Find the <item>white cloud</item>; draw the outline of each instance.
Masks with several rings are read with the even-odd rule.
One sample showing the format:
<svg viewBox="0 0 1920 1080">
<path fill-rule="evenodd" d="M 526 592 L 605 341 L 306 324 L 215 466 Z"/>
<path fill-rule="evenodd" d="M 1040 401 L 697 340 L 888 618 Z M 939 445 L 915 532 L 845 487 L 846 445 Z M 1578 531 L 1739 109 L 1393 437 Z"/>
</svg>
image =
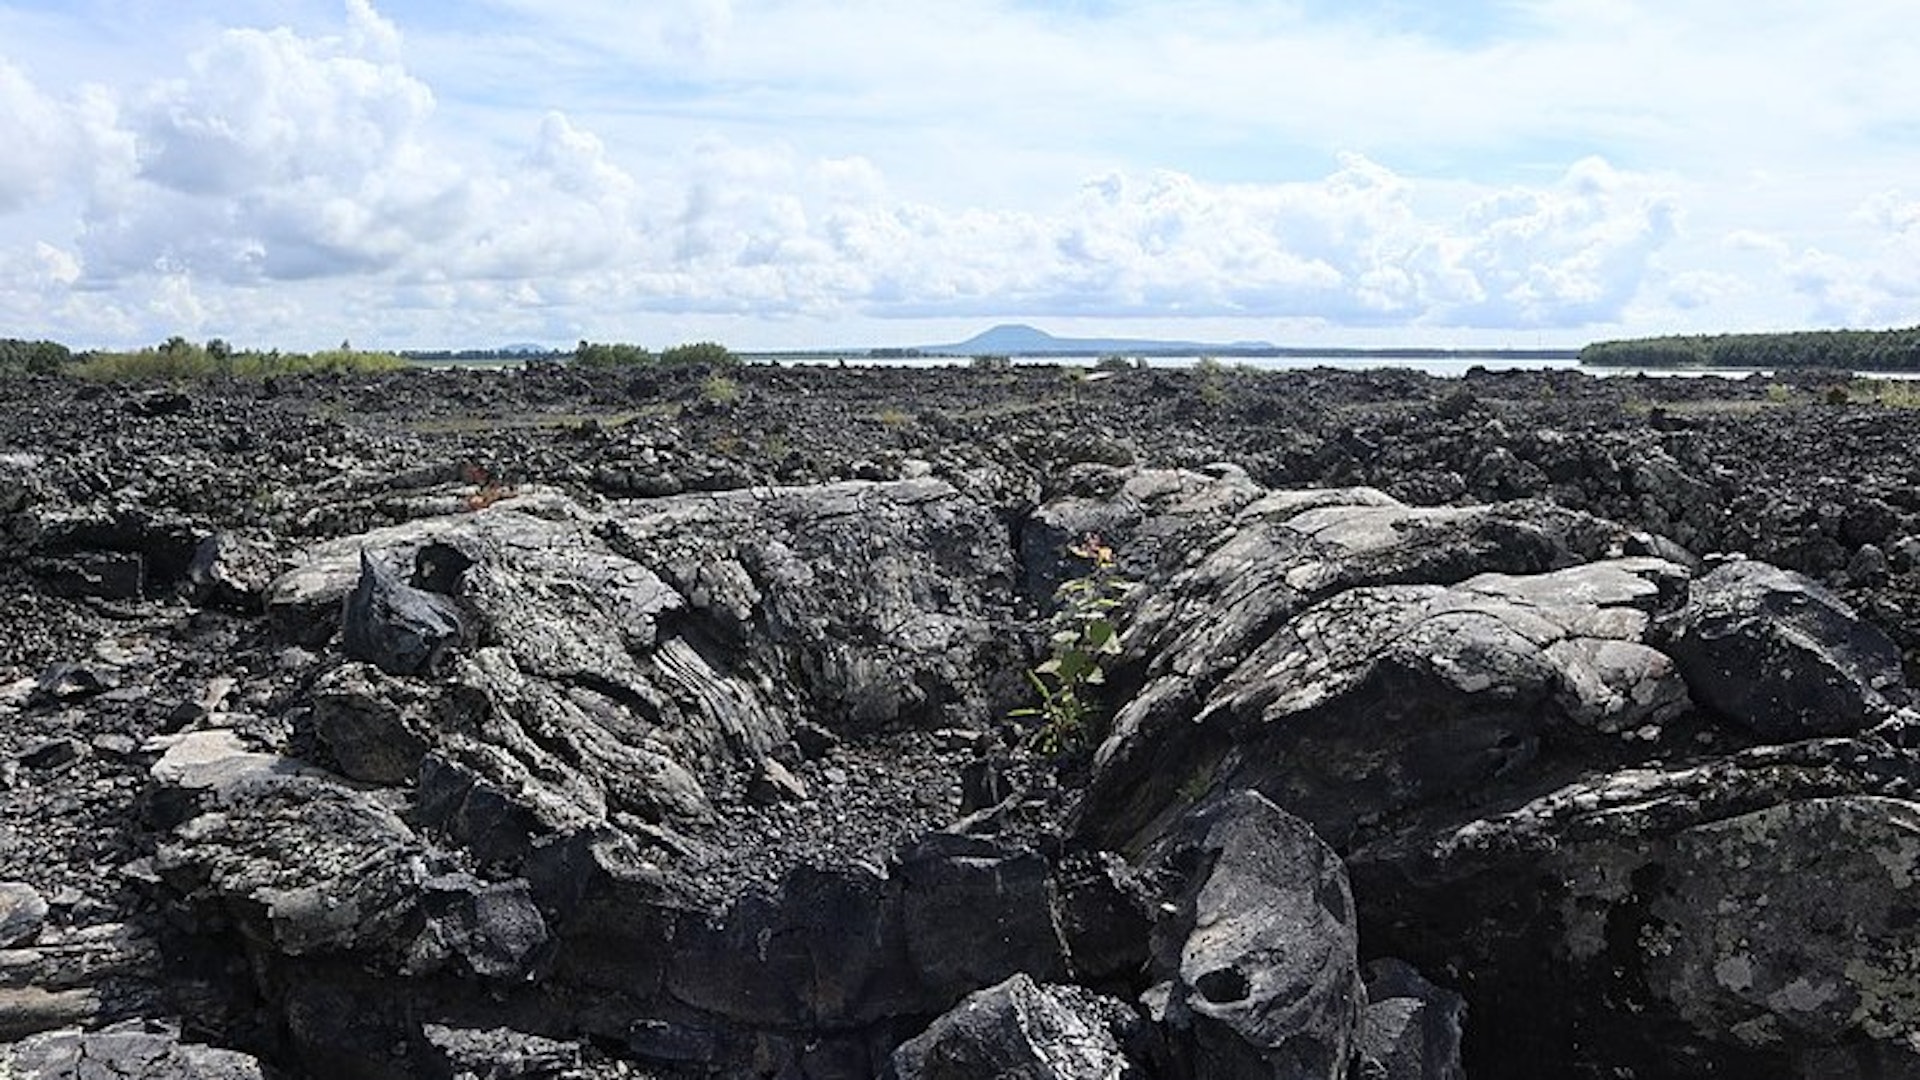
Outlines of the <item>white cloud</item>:
<svg viewBox="0 0 1920 1080">
<path fill-rule="evenodd" d="M 284 27 L 246 28 L 253 6 L 231 4 L 223 31 L 148 12 L 116 11 L 116 34 L 165 42 L 119 72 L 111 55 L 84 65 L 36 55 L 62 24 L 79 41 L 82 15 L 24 15 L 1 3 L 0 128 L 11 166 L 0 174 L 0 281 L 21 288 L 17 325 L 101 332 L 132 325 L 144 340 L 202 325 L 231 336 L 354 318 L 368 327 L 313 328 L 321 338 L 433 340 L 502 323 L 563 336 L 576 327 L 677 325 L 713 315 L 835 323 L 993 317 L 1237 320 L 1249 338 L 1282 321 L 1443 334 L 1450 328 L 1663 329 L 1755 320 L 1912 321 L 1920 298 L 1920 206 L 1892 189 L 1920 163 L 1920 46 L 1884 29 L 1900 3 L 1872 0 L 1816 15 L 1789 1 L 1526 0 L 1464 5 L 1443 21 L 1389 22 L 1395 4 L 1355 2 L 1333 19 L 1248 0 L 1113 5 L 826 3 L 822 0 L 486 0 L 450 20 L 441 8 L 376 10 L 374 0 L 287 0 Z M 225 0 L 194 9 L 217 19 Z"/>
</svg>

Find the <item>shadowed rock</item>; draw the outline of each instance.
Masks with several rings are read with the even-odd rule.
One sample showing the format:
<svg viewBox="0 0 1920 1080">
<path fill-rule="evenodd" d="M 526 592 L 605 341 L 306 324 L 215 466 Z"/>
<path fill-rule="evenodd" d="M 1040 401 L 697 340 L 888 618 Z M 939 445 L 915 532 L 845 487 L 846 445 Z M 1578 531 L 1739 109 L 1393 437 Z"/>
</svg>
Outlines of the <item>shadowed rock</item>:
<svg viewBox="0 0 1920 1080">
<path fill-rule="evenodd" d="M 1900 652 L 1882 631 L 1863 621 L 1827 590 L 1800 575 L 1762 563 L 1740 560 L 1722 565 L 1692 582 L 1686 603 L 1666 629 L 1667 647 L 1699 701 L 1731 722 L 1772 741 L 1855 732 L 1881 721 L 1906 702 Z"/>
<path fill-rule="evenodd" d="M 395 675 L 437 674 L 450 650 L 462 640 L 463 628 L 459 609 L 450 597 L 421 590 L 401 581 L 364 550 L 360 559 L 360 579 L 345 599 L 342 615 L 342 648 L 350 658 L 371 662 L 385 672 Z"/>
</svg>

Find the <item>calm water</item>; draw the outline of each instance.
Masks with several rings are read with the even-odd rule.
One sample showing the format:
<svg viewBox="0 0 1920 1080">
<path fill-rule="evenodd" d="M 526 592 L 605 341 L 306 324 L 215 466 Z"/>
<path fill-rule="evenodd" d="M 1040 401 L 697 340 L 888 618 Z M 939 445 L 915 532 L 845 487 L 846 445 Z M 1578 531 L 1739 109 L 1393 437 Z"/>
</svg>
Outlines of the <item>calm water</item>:
<svg viewBox="0 0 1920 1080">
<path fill-rule="evenodd" d="M 1440 377 L 1459 377 L 1476 367 L 1487 370 L 1582 371 L 1598 376 L 1724 377 L 1738 380 L 1752 374 L 1771 375 L 1770 371 L 1751 369 L 1688 369 L 1582 368 L 1577 360 L 1465 355 L 1442 357 L 1398 357 L 1341 355 L 1215 358 L 1225 366 L 1274 371 L 1309 370 L 1319 368 L 1346 370 L 1413 370 Z M 857 353 L 842 357 L 777 355 L 749 358 L 781 364 L 922 367 L 967 365 L 969 357 L 922 357 L 878 360 Z M 1043 357 L 1016 357 L 1012 361 L 1016 366 L 1041 365 L 1094 366 L 1102 356 L 1063 354 Z M 1145 359 L 1150 368 L 1191 368 L 1203 358 L 1199 356 L 1155 356 Z"/>
</svg>

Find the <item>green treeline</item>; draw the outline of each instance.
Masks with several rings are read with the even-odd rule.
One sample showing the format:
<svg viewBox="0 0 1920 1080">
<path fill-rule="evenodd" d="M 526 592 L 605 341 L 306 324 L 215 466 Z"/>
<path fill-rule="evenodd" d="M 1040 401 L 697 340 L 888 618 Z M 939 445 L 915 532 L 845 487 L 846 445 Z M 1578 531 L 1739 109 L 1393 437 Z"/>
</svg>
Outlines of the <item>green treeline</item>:
<svg viewBox="0 0 1920 1080">
<path fill-rule="evenodd" d="M 66 346 L 50 341 L 30 341 L 18 339 L 0 339 L 0 373 L 25 374 L 55 374 L 67 368 L 73 361 L 73 355 Z"/>
<path fill-rule="evenodd" d="M 657 365 L 666 366 L 733 367 L 741 362 L 738 356 L 719 343 L 706 341 L 673 346 L 656 355 L 643 347 L 630 344 L 603 344 L 581 340 L 573 354 L 572 363 L 576 366 L 590 368 L 612 368 Z"/>
<path fill-rule="evenodd" d="M 1920 327 L 1880 331 L 1845 330 L 1678 336 L 1596 342 L 1580 350 L 1579 363 L 1596 366 L 1663 368 L 1826 368 L 1865 371 L 1920 371 Z"/>
<path fill-rule="evenodd" d="M 401 357 L 388 352 L 356 350 L 345 342 L 337 349 L 308 353 L 236 350 L 218 337 L 200 345 L 177 336 L 160 345 L 132 351 L 94 351 L 75 353 L 58 343 L 0 339 L 0 374 L 66 374 L 97 381 L 192 380 L 219 378 L 252 378 L 322 372 L 355 373 L 394 370 L 407 364 Z"/>
<path fill-rule="evenodd" d="M 74 351 L 56 342 L 0 338 L 0 376 L 65 374 L 99 381 L 186 381 L 223 378 L 247 378 L 314 373 L 373 373 L 409 367 L 410 356 L 383 351 L 360 350 L 343 341 L 339 348 L 307 353 L 237 349 L 218 337 L 199 344 L 176 335 L 160 345 L 129 351 Z M 567 360 L 583 368 L 613 368 L 646 365 L 713 368 L 738 366 L 742 359 L 721 343 L 705 341 L 677 345 L 655 353 L 633 344 L 596 344 L 582 340 L 574 353 L 510 354 L 524 361 Z M 417 359 L 440 358 L 443 354 L 417 354 Z"/>
</svg>

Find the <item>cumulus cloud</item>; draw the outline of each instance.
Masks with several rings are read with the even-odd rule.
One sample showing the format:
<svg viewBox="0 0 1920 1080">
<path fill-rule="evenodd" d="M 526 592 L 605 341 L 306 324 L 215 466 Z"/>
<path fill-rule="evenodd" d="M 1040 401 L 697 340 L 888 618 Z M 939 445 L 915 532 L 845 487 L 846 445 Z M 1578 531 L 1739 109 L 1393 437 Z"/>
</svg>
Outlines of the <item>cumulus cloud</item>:
<svg viewBox="0 0 1920 1080">
<path fill-rule="evenodd" d="M 1616 319 L 1639 291 L 1654 255 L 1676 235 L 1675 204 L 1650 185 L 1594 159 L 1578 163 L 1552 187 L 1491 192 L 1454 217 L 1422 212 L 1419 183 L 1355 154 L 1318 182 L 1216 185 L 1173 171 L 1097 177 L 1057 208 L 1043 212 L 958 210 L 885 200 L 829 204 L 820 167 L 774 155 L 736 154 L 692 183 L 678 226 L 681 241 L 651 278 L 675 304 L 730 309 L 745 305 L 840 310 L 878 316 L 1087 314 L 1117 316 L 1321 317 L 1353 324 L 1412 322 L 1473 326 L 1576 326 Z"/>
<path fill-rule="evenodd" d="M 147 87 L 124 110 L 123 125 L 135 152 L 130 168 L 97 184 L 89 206 L 82 241 L 89 276 L 108 282 L 146 273 L 188 273 L 231 283 L 321 277 L 391 268 L 413 249 L 445 236 L 461 198 L 459 170 L 439 160 L 423 136 L 434 105 L 432 92 L 398 63 L 398 33 L 362 0 L 351 0 L 346 35 L 307 39 L 286 28 L 229 30 L 188 58 L 186 74 Z"/>
<path fill-rule="evenodd" d="M 1793 289 L 1812 301 L 1817 320 L 1827 324 L 1853 326 L 1910 325 L 1920 320 L 1920 202 L 1894 193 L 1880 193 L 1867 198 L 1856 210 L 1852 219 L 1867 226 L 1875 240 L 1862 250 L 1843 254 L 1812 246 L 1786 255 L 1780 262 Z"/>
<path fill-rule="evenodd" d="M 21 165 L 0 175 L 0 214 L 71 191 L 81 225 L 41 236 L 60 257 L 15 259 L 9 272 L 43 298 L 92 297 L 70 315 L 167 332 L 298 325 L 302 313 L 376 320 L 390 332 L 428 336 L 507 321 L 556 331 L 636 312 L 834 320 L 1051 316 L 1318 320 L 1351 327 L 1580 327 L 1618 323 L 1643 302 L 1697 310 L 1737 292 L 1726 275 L 1667 273 L 1662 263 L 1682 237 L 1682 198 L 1665 182 L 1587 155 L 1545 180 L 1478 182 L 1389 166 L 1392 154 L 1343 153 L 1218 181 L 1203 166 L 1163 167 L 1114 155 L 1089 168 L 1072 152 L 1018 182 L 1018 199 L 958 188 L 958 179 L 997 171 L 1005 140 L 941 157 L 955 183 L 933 183 L 900 163 L 888 126 L 827 145 L 763 122 L 722 124 L 784 93 L 834 116 L 934 109 L 983 123 L 1105 96 L 1128 108 L 1164 99 L 1171 129 L 1217 107 L 1233 136 L 1316 131 L 1337 121 L 1245 74 L 1273 67 L 1238 61 L 1363 44 L 1340 32 L 1263 22 L 1234 37 L 1222 3 L 1198 4 L 1192 38 L 1129 43 L 1152 6 L 1124 9 L 1095 26 L 990 7 L 983 30 L 1003 55 L 940 55 L 914 33 L 953 28 L 963 17 L 865 11 L 916 48 L 897 53 L 838 44 L 814 86 L 785 58 L 782 81 L 744 88 L 739 73 L 797 39 L 808 10 L 841 27 L 848 18 L 802 4 L 736 10 L 723 0 L 682 0 L 639 8 L 606 0 L 570 0 L 574 42 L 624 54 L 654 75 L 711 60 L 702 123 L 656 129 L 628 126 L 630 112 L 672 113 L 683 97 L 667 91 L 627 113 L 545 109 L 476 135 L 458 125 L 476 106 L 422 73 L 413 42 L 367 0 L 344 0 L 330 30 L 232 29 L 208 38 L 161 81 L 55 99 L 0 62 L 0 124 Z M 1796 283 L 1826 308 L 1868 307 L 1915 279 L 1890 249 L 1872 268 L 1803 251 Z M 1859 227 L 1911 238 L 1920 208 L 1893 197 L 1861 207 Z M 1399 102 L 1380 88 L 1349 88 L 1360 117 L 1404 109 L 1415 127 L 1432 103 Z M 1433 55 L 1472 59 L 1430 42 L 1400 40 L 1394 53 L 1435 72 Z M 1082 32 L 1128 59 L 1125 79 L 1074 36 Z M 1188 78 L 1197 64 L 1217 74 L 1219 85 L 1162 86 L 1166 71 Z M 1070 144 L 1082 131 L 1048 112 L 1049 137 Z M 1119 108 L 1084 127 L 1107 135 L 1130 122 Z M 925 72 L 932 92 L 903 81 L 896 109 L 886 80 Z M 495 0 L 531 20 L 550 5 Z"/>
</svg>

